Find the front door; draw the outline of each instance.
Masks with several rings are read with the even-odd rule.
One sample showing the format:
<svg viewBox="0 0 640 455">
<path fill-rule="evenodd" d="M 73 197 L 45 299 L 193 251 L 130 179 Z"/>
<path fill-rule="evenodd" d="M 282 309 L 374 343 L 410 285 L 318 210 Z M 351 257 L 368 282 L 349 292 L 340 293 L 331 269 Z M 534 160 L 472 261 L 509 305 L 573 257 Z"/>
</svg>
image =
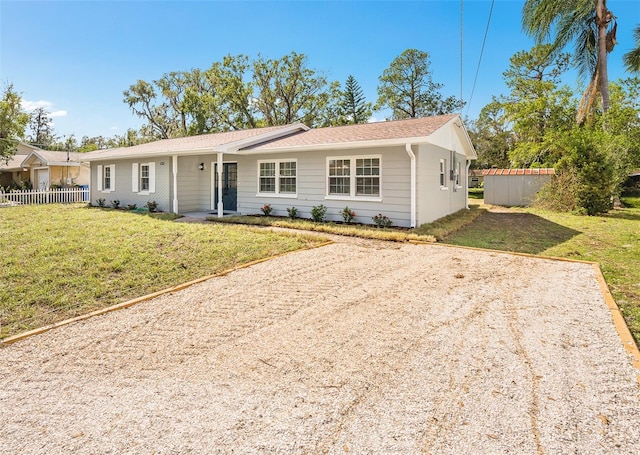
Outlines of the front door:
<svg viewBox="0 0 640 455">
<path fill-rule="evenodd" d="M 222 180 L 222 200 L 224 208 L 224 211 L 237 211 L 237 163 L 223 163 Z M 215 187 L 214 200 L 217 201 L 218 190 L 217 167 L 217 162 L 214 171 Z"/>
</svg>

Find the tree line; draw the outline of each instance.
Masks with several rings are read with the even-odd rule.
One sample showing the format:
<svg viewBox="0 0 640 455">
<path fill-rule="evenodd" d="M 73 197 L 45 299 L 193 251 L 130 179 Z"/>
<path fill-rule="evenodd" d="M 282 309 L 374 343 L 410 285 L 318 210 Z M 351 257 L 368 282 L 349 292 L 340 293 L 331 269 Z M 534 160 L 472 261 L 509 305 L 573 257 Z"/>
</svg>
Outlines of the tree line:
<svg viewBox="0 0 640 455">
<path fill-rule="evenodd" d="M 123 102 L 128 105 L 133 114 L 145 121 L 139 130 L 129 130 L 123 135 L 110 138 L 85 136 L 79 141 L 73 136 L 60 138 L 55 134 L 49 113 L 41 107 L 28 115 L 20 109 L 20 96 L 10 84 L 4 89 L 2 109 L 13 122 L 6 124 L 6 133 L 0 130 L 0 157 L 7 157 L 16 146 L 2 139 L 3 135 L 26 141 L 43 148 L 53 150 L 89 151 L 103 148 L 129 146 L 153 140 L 287 124 L 301 122 L 311 127 L 334 126 L 369 122 L 374 110 L 388 109 L 391 113 L 389 119 L 419 117 L 454 112 L 462 108 L 464 102 L 451 96 L 445 98 L 441 93 L 444 84 L 433 82 L 428 52 L 408 48 L 392 62 L 379 78 L 378 97 L 375 103 L 367 100 L 361 87 L 353 75 L 349 75 L 343 85 L 336 81 L 330 81 L 324 72 L 310 67 L 306 55 L 293 52 L 278 59 L 267 59 L 261 56 L 251 60 L 247 55 L 228 55 L 205 70 L 197 69 L 167 73 L 152 81 L 139 80 L 123 91 Z"/>
<path fill-rule="evenodd" d="M 494 95 L 475 120 L 466 122 L 478 154 L 474 167 L 555 167 L 558 175 L 547 195 L 555 207 L 565 210 L 582 209 L 591 214 L 607 210 L 631 169 L 640 168 L 640 79 L 636 76 L 609 82 L 607 71 L 608 56 L 616 47 L 617 19 L 604 0 L 526 0 L 523 8 L 522 29 L 537 42 L 533 48 L 515 53 L 503 75 L 509 93 Z M 368 122 L 374 110 L 387 109 L 390 120 L 457 112 L 464 106 L 464 101 L 441 93 L 443 85 L 432 80 L 429 53 L 409 48 L 392 61 L 379 77 L 375 104 L 367 100 L 355 77 L 349 76 L 343 85 L 329 79 L 324 72 L 310 68 L 306 55 L 293 52 L 278 59 L 228 55 L 208 68 L 167 73 L 152 81 L 139 80 L 123 92 L 123 100 L 145 123 L 141 128 L 113 138 L 83 137 L 79 144 L 73 136 L 62 141 L 53 134 L 47 112 L 36 111 L 30 117 L 20 109 L 20 95 L 10 86 L 6 87 L 0 106 L 0 158 L 9 156 L 17 138 L 25 138 L 28 126 L 28 140 L 46 148 L 82 150 L 132 145 L 151 140 L 299 122 L 315 127 Z M 628 72 L 640 74 L 640 25 L 634 31 L 635 46 L 622 57 Z M 561 84 L 562 75 L 571 67 L 579 69 L 583 86 L 573 87 Z M 565 51 L 573 45 L 571 54 Z"/>
</svg>

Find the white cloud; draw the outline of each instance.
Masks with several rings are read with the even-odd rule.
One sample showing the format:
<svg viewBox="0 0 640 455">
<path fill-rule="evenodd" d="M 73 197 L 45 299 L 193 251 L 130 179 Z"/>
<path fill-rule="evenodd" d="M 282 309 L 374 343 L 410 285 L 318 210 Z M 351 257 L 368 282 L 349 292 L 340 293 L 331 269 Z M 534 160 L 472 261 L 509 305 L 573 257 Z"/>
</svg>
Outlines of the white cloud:
<svg viewBox="0 0 640 455">
<path fill-rule="evenodd" d="M 113 126 L 109 128 L 111 131 L 116 131 L 120 129 L 117 127 L 117 126 Z"/>
<path fill-rule="evenodd" d="M 35 101 L 22 100 L 22 107 L 26 110 L 28 111 L 32 111 L 38 108 L 50 109 L 53 105 L 53 103 L 48 101 L 43 100 Z"/>
<path fill-rule="evenodd" d="M 35 109 L 42 108 L 49 112 L 49 117 L 63 117 L 67 116 L 67 110 L 58 110 L 51 112 L 54 105 L 54 103 L 45 100 L 31 101 L 26 100 L 22 100 L 21 104 L 24 110 L 29 111 L 34 111 Z"/>
</svg>

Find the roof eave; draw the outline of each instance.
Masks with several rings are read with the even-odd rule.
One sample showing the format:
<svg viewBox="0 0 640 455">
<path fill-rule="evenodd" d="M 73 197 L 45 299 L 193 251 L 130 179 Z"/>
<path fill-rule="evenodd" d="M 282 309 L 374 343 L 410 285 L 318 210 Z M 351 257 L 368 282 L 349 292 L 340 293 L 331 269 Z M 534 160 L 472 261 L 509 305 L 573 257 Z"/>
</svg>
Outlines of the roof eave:
<svg viewBox="0 0 640 455">
<path fill-rule="evenodd" d="M 285 153 L 305 151 L 320 151 L 333 150 L 356 149 L 391 146 L 403 146 L 408 143 L 415 144 L 424 144 L 429 143 L 428 137 L 423 136 L 419 137 L 399 138 L 390 139 L 342 142 L 324 143 L 326 144 L 309 144 L 293 146 L 280 147 L 276 147 L 265 149 L 239 150 L 237 154 L 246 155 L 253 155 L 277 153 Z"/>
</svg>

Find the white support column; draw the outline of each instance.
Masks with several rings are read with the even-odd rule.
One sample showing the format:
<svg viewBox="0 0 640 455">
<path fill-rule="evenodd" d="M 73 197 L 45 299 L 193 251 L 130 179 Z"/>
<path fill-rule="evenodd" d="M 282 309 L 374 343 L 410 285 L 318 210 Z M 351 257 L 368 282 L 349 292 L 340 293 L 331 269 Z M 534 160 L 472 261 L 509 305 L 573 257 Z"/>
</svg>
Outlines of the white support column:
<svg viewBox="0 0 640 455">
<path fill-rule="evenodd" d="M 178 214 L 178 187 L 177 183 L 178 163 L 178 158 L 175 154 L 172 158 L 172 162 L 173 184 L 173 213 Z"/>
<path fill-rule="evenodd" d="M 223 217 L 223 207 L 222 196 L 223 190 L 222 186 L 223 164 L 223 153 L 217 153 L 217 170 L 218 192 L 217 196 L 218 202 L 217 207 L 218 213 L 218 217 L 221 218 Z"/>
</svg>

